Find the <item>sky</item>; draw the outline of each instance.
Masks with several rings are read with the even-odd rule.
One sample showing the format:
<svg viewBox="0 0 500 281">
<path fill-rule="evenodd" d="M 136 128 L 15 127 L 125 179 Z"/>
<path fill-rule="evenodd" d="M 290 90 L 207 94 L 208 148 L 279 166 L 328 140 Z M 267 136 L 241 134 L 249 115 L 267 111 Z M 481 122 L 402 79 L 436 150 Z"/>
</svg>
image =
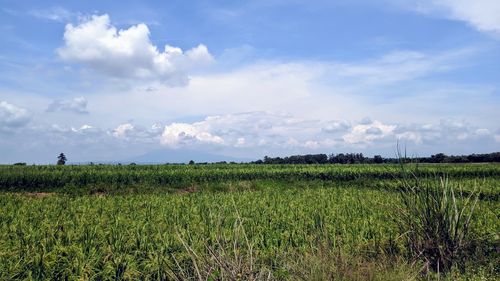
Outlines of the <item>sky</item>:
<svg viewBox="0 0 500 281">
<path fill-rule="evenodd" d="M 312 153 L 335 153 L 361 152 L 367 155 L 394 156 L 398 144 L 414 155 L 487 153 L 500 150 L 500 3 L 496 0 L 359 0 L 329 1 L 323 0 L 183 1 L 23 1 L 0 0 L 0 163 L 55 163 L 60 152 L 64 152 L 70 162 L 118 162 L 164 154 L 164 162 L 179 162 L 178 155 L 213 155 L 214 159 L 236 159 L 255 160 L 265 157 Z"/>
</svg>

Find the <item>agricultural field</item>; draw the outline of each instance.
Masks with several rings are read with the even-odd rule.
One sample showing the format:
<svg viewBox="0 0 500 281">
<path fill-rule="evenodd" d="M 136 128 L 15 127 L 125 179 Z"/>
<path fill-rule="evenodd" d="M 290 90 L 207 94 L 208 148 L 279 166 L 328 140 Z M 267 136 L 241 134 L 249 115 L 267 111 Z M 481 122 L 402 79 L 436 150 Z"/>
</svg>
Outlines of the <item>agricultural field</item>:
<svg viewBox="0 0 500 281">
<path fill-rule="evenodd" d="M 333 280 L 426 280 L 430 279 L 465 280 L 497 280 L 500 276 L 500 164 L 442 164 L 411 166 L 410 174 L 397 165 L 281 165 L 211 164 L 207 165 L 120 165 L 52 166 L 0 166 L 0 280 Z M 414 255 L 414 248 L 408 246 L 408 222 L 401 222 L 412 207 L 405 207 L 405 192 L 409 192 L 407 184 L 417 178 L 421 186 L 445 186 L 436 196 L 442 202 L 463 211 L 467 227 L 461 228 L 460 223 L 451 225 L 452 241 L 461 242 L 453 246 L 453 266 L 446 269 L 447 256 L 440 260 L 433 254 Z M 414 204 L 431 197 L 420 197 L 416 192 Z M 453 214 L 453 208 L 444 208 L 446 214 Z M 445 261 L 434 268 L 434 260 Z M 438 218 L 448 223 L 451 218 Z"/>
</svg>

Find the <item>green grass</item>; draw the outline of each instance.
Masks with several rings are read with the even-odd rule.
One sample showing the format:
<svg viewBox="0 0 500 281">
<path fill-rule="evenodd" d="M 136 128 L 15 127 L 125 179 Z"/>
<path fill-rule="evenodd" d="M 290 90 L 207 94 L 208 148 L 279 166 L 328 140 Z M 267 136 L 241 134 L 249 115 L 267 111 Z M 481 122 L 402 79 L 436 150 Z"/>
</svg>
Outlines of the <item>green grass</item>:
<svg viewBox="0 0 500 281">
<path fill-rule="evenodd" d="M 145 175 L 154 178 L 156 173 L 179 173 L 190 180 L 178 185 L 147 185 L 148 179 L 135 184 L 70 184 L 51 189 L 47 186 L 4 188 L 0 195 L 0 280 L 59 280 L 67 277 L 72 280 L 200 279 L 244 279 L 325 280 L 404 280 L 438 278 L 436 274 L 423 272 L 424 261 L 406 259 L 408 251 L 393 215 L 398 209 L 398 179 L 380 176 L 387 172 L 396 173 L 394 166 L 353 165 L 349 166 L 269 166 L 269 171 L 260 166 L 238 165 L 186 166 L 104 166 L 52 167 L 1 168 L 0 178 L 33 177 L 33 182 L 52 182 L 53 176 L 46 180 L 36 178 L 51 171 L 72 180 L 92 171 L 105 174 L 108 181 L 113 173 L 125 174 L 129 171 L 129 178 Z M 499 277 L 499 252 L 500 215 L 498 165 L 444 165 L 447 172 L 456 176 L 455 182 L 463 185 L 466 190 L 475 182 L 482 183 L 488 195 L 479 200 L 471 220 L 470 231 L 482 241 L 470 254 L 463 268 L 454 269 L 441 279 L 494 279 Z M 355 178 L 320 179 L 323 174 L 357 174 Z M 290 178 L 280 178 L 297 172 L 313 175 L 309 180 L 297 180 L 295 175 Z M 438 165 L 425 166 L 429 173 L 436 173 Z M 24 190 L 57 192 L 44 194 L 28 193 Z M 196 181 L 211 173 L 212 180 Z M 242 171 L 242 180 L 235 178 Z"/>
</svg>

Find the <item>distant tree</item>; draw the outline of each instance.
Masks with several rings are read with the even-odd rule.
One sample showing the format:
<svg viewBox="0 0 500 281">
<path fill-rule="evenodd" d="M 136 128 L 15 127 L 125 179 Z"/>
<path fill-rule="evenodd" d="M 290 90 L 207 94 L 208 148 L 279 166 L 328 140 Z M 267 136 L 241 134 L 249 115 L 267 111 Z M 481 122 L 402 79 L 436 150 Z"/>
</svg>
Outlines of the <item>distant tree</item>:
<svg viewBox="0 0 500 281">
<path fill-rule="evenodd" d="M 384 160 L 383 159 L 381 155 L 375 155 L 373 161 L 378 164 L 383 163 Z"/>
<path fill-rule="evenodd" d="M 64 153 L 60 153 L 60 155 L 56 158 L 58 158 L 57 165 L 65 165 L 65 164 L 67 160 L 66 155 L 65 157 Z"/>
<path fill-rule="evenodd" d="M 444 163 L 447 157 L 446 155 L 442 153 L 439 153 L 435 155 L 431 155 L 432 162 L 435 163 Z"/>
<path fill-rule="evenodd" d="M 266 164 L 270 164 L 271 162 L 271 158 L 269 156 L 265 156 L 263 161 L 265 165 Z"/>
<path fill-rule="evenodd" d="M 273 157 L 265 156 L 263 160 L 258 160 L 251 163 L 258 164 L 339 164 L 352 164 L 375 163 L 383 163 L 396 164 L 402 161 L 406 163 L 414 160 L 423 163 L 473 163 L 500 162 L 500 152 L 493 152 L 495 153 L 481 154 L 476 154 L 456 156 L 450 156 L 440 153 L 426 157 L 411 158 L 407 157 L 399 158 L 385 158 L 380 155 L 376 155 L 372 158 L 370 157 L 366 157 L 361 153 L 344 153 L 325 155 L 327 154 L 317 154 L 295 155 L 284 157 Z"/>
<path fill-rule="evenodd" d="M 192 160 L 190 160 L 188 164 L 190 165 L 194 165 L 196 163 Z"/>
<path fill-rule="evenodd" d="M 26 163 L 24 162 L 17 162 L 19 163 L 15 163 L 12 165 L 19 166 L 26 166 Z"/>
</svg>

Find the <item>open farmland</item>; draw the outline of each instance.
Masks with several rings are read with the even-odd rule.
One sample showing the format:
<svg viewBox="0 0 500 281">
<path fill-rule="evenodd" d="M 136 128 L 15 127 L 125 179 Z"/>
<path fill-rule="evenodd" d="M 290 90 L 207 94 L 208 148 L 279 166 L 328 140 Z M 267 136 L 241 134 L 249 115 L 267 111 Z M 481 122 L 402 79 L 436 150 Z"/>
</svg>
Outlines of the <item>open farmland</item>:
<svg viewBox="0 0 500 281">
<path fill-rule="evenodd" d="M 190 165 L 0 166 L 0 280 L 24 279 L 47 280 L 63 279 L 122 280 L 222 279 L 227 280 L 269 279 L 288 280 L 304 279 L 309 280 L 335 279 L 346 280 L 398 280 L 438 278 L 421 259 L 414 259 L 409 255 L 394 217 L 399 210 L 399 191 L 404 175 L 398 165 L 280 165 L 213 164 L 209 165 Z M 500 189 L 500 164 L 447 165 L 421 165 L 415 173 L 425 182 L 434 182 L 439 175 L 447 174 L 457 193 L 461 190 L 465 198 L 470 194 L 478 194 L 478 201 L 471 219 L 471 234 L 477 243 L 446 277 L 453 280 L 475 278 L 494 279 L 499 277 Z"/>
<path fill-rule="evenodd" d="M 228 164 L 184 165 L 117 165 L 29 166 L 0 165 L 0 189 L 7 191 L 49 191 L 70 192 L 74 189 L 89 188 L 95 187 L 109 190 L 113 187 L 132 188 L 141 186 L 152 187 L 181 188 L 191 186 L 199 186 L 232 182 L 261 180 L 280 181 L 303 181 L 346 182 L 357 180 L 367 181 L 368 186 L 382 180 L 393 181 L 401 177 L 401 168 L 397 165 L 269 165 L 247 164 Z M 500 164 L 421 164 L 416 171 L 421 177 L 432 177 L 445 174 L 454 179 L 479 180 L 494 180 L 500 178 Z M 482 192 L 497 194 L 489 185 Z"/>
</svg>

